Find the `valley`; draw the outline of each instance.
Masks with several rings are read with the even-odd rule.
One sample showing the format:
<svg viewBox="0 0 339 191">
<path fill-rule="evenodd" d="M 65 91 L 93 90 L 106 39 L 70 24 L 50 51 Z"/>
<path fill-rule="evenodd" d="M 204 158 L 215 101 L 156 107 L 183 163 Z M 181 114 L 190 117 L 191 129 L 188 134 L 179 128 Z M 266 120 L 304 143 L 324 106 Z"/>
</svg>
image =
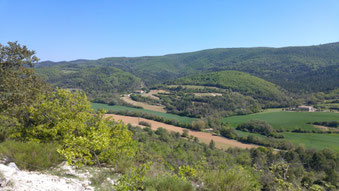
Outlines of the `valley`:
<svg viewBox="0 0 339 191">
<path fill-rule="evenodd" d="M 0 155 L 3 159 L 2 171 L 10 169 L 32 175 L 25 171 L 40 170 L 43 176 L 54 173 L 58 176 L 68 176 L 55 171 L 62 162 L 88 172 L 85 180 L 88 188 L 102 190 L 184 190 L 238 190 L 242 191 L 299 190 L 333 191 L 338 188 L 339 146 L 339 111 L 337 106 L 339 98 L 338 69 L 339 43 L 305 47 L 216 49 L 154 57 L 106 58 L 95 60 L 78 60 L 66 62 L 38 62 L 33 52 L 15 42 L 5 46 L 0 46 L 0 60 L 5 59 L 0 74 Z M 11 178 L 5 177 L 5 186 L 10 187 Z M 95 171 L 87 171 L 95 166 L 99 169 Z M 66 179 L 55 177 L 61 181 Z"/>
</svg>

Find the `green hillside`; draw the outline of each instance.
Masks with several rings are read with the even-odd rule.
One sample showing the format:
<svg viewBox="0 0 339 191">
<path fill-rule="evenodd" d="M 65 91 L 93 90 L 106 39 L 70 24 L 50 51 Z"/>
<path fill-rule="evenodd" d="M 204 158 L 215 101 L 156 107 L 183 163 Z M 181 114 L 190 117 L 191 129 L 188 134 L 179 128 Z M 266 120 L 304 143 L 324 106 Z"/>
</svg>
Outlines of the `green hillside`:
<svg viewBox="0 0 339 191">
<path fill-rule="evenodd" d="M 143 83 L 140 79 L 129 73 L 114 67 L 86 67 L 70 68 L 66 69 L 61 67 L 56 66 L 54 67 L 48 67 L 40 68 L 36 71 L 46 80 L 54 86 L 63 88 L 80 89 L 86 92 L 87 96 L 93 100 L 101 102 L 108 102 L 113 101 L 118 102 L 117 94 L 124 93 L 143 87 Z"/>
<path fill-rule="evenodd" d="M 81 66 L 113 66 L 129 72 L 142 79 L 148 85 L 152 85 L 185 76 L 199 73 L 229 70 L 236 70 L 246 72 L 276 84 L 290 91 L 326 91 L 338 87 L 339 75 L 339 43 L 334 43 L 315 46 L 274 48 L 224 48 L 205 50 L 194 52 L 161 56 L 133 57 L 134 58 L 122 57 L 106 58 L 95 60 L 79 60 L 67 62 L 41 62 L 38 67 L 49 67 L 57 65 L 64 70 L 72 70 Z"/>
<path fill-rule="evenodd" d="M 169 84 L 184 85 L 197 85 L 212 86 L 220 88 L 227 89 L 247 95 L 251 96 L 254 98 L 264 100 L 269 100 L 274 101 L 281 102 L 287 99 L 285 93 L 277 86 L 260 78 L 251 75 L 243 72 L 235 71 L 223 71 L 219 72 L 216 72 L 198 75 L 191 76 L 178 79 Z"/>
</svg>

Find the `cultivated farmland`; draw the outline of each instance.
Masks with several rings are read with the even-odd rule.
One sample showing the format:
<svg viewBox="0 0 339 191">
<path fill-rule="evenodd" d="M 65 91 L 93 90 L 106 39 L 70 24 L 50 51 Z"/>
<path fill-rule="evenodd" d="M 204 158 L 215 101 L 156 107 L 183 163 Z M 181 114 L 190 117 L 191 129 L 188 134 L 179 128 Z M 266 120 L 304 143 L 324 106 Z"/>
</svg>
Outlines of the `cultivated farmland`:
<svg viewBox="0 0 339 191">
<path fill-rule="evenodd" d="M 339 120 L 339 113 L 319 112 L 296 112 L 274 111 L 272 112 L 267 112 L 269 111 L 254 114 L 238 116 L 229 117 L 222 120 L 230 124 L 230 126 L 235 127 L 240 124 L 244 122 L 248 121 L 252 119 L 265 121 L 269 123 L 272 127 L 278 130 L 280 129 L 285 130 L 292 130 L 300 128 L 304 130 L 318 130 L 312 124 L 306 124 L 310 122 L 323 121 L 335 121 Z"/>
<path fill-rule="evenodd" d="M 231 147 L 246 149 L 254 148 L 258 147 L 258 146 L 251 144 L 244 144 L 239 142 L 235 140 L 229 139 L 223 137 L 217 136 L 213 136 L 212 134 L 203 132 L 188 130 L 188 134 L 198 138 L 201 141 L 207 144 L 212 140 L 215 142 L 217 148 L 224 149 Z M 139 126 L 139 122 L 142 121 L 146 122 L 150 124 L 152 129 L 155 130 L 160 127 L 162 127 L 168 130 L 168 131 L 172 131 L 182 133 L 184 129 L 184 128 L 179 127 L 159 122 L 142 118 L 118 115 L 111 114 L 107 114 L 104 116 L 109 117 L 113 117 L 113 119 L 117 121 L 121 120 L 122 122 L 126 124 L 130 123 L 130 124 L 135 126 Z"/>
<path fill-rule="evenodd" d="M 168 119 L 173 120 L 175 120 L 182 123 L 190 123 L 195 120 L 197 119 L 195 118 L 186 117 L 168 113 L 164 113 L 150 110 L 135 108 L 131 107 L 121 106 L 116 105 L 112 106 L 105 104 L 96 103 L 92 103 L 92 107 L 97 110 L 100 109 L 104 109 L 107 111 L 111 110 L 114 111 L 130 111 L 143 113 L 147 113 L 158 116 Z"/>
</svg>

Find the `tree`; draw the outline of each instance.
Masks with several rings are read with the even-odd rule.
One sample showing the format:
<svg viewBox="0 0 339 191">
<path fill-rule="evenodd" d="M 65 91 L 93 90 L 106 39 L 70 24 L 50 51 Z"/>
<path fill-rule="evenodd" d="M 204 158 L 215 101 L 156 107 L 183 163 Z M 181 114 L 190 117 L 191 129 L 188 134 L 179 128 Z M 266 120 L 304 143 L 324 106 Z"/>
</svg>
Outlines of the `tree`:
<svg viewBox="0 0 339 191">
<path fill-rule="evenodd" d="M 209 148 L 211 149 L 215 149 L 215 144 L 214 140 L 211 140 L 209 144 Z"/>
<path fill-rule="evenodd" d="M 4 140 L 7 136 L 9 129 L 24 122 L 26 117 L 25 108 L 31 105 L 35 101 L 38 94 L 49 90 L 48 86 L 35 75 L 33 68 L 34 64 L 39 60 L 35 55 L 34 57 L 35 51 L 28 50 L 26 46 L 22 46 L 16 42 L 8 42 L 8 46 L 4 46 L 0 43 L 0 121 L 1 139 Z"/>
<path fill-rule="evenodd" d="M 43 143 L 54 142 L 59 144 L 58 152 L 66 158 L 69 164 L 75 164 L 79 166 L 83 164 L 92 164 L 97 163 L 99 166 L 103 162 L 112 164 L 118 159 L 123 156 L 129 157 L 134 156 L 136 146 L 132 138 L 132 133 L 128 130 L 126 126 L 121 123 L 117 123 L 104 118 L 103 111 L 95 114 L 85 94 L 79 91 L 74 93 L 64 89 L 58 89 L 50 93 L 40 95 L 38 100 L 34 104 L 27 108 L 29 119 L 24 125 L 20 125 L 15 128 L 12 137 L 24 141 L 45 142 Z"/>
<path fill-rule="evenodd" d="M 39 59 L 34 56 L 35 52 L 27 49 L 27 46 L 22 46 L 16 42 L 9 42 L 7 47 L 0 44 L 0 126 L 1 134 L 0 138 L 5 139 L 8 133 L 10 138 L 25 142 L 28 141 L 46 143 L 52 142 L 58 144 L 59 147 L 58 152 L 64 156 L 70 164 L 80 165 L 97 163 L 99 165 L 103 162 L 112 164 L 121 157 L 129 157 L 134 156 L 136 148 L 135 142 L 132 139 L 132 134 L 125 125 L 104 118 L 103 111 L 96 114 L 92 108 L 85 94 L 79 91 L 74 93 L 63 89 L 57 89 L 53 91 L 35 74 L 33 66 Z"/>
</svg>

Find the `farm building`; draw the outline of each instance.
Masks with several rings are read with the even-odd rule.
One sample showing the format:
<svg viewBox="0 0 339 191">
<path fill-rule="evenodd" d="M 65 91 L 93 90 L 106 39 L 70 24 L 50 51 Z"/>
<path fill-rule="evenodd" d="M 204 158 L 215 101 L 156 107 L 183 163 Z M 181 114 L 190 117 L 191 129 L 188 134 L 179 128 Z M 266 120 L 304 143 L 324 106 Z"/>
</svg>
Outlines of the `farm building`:
<svg viewBox="0 0 339 191">
<path fill-rule="evenodd" d="M 315 110 L 312 106 L 308 106 L 302 105 L 303 106 L 298 106 L 297 110 L 300 111 L 314 112 Z"/>
</svg>

